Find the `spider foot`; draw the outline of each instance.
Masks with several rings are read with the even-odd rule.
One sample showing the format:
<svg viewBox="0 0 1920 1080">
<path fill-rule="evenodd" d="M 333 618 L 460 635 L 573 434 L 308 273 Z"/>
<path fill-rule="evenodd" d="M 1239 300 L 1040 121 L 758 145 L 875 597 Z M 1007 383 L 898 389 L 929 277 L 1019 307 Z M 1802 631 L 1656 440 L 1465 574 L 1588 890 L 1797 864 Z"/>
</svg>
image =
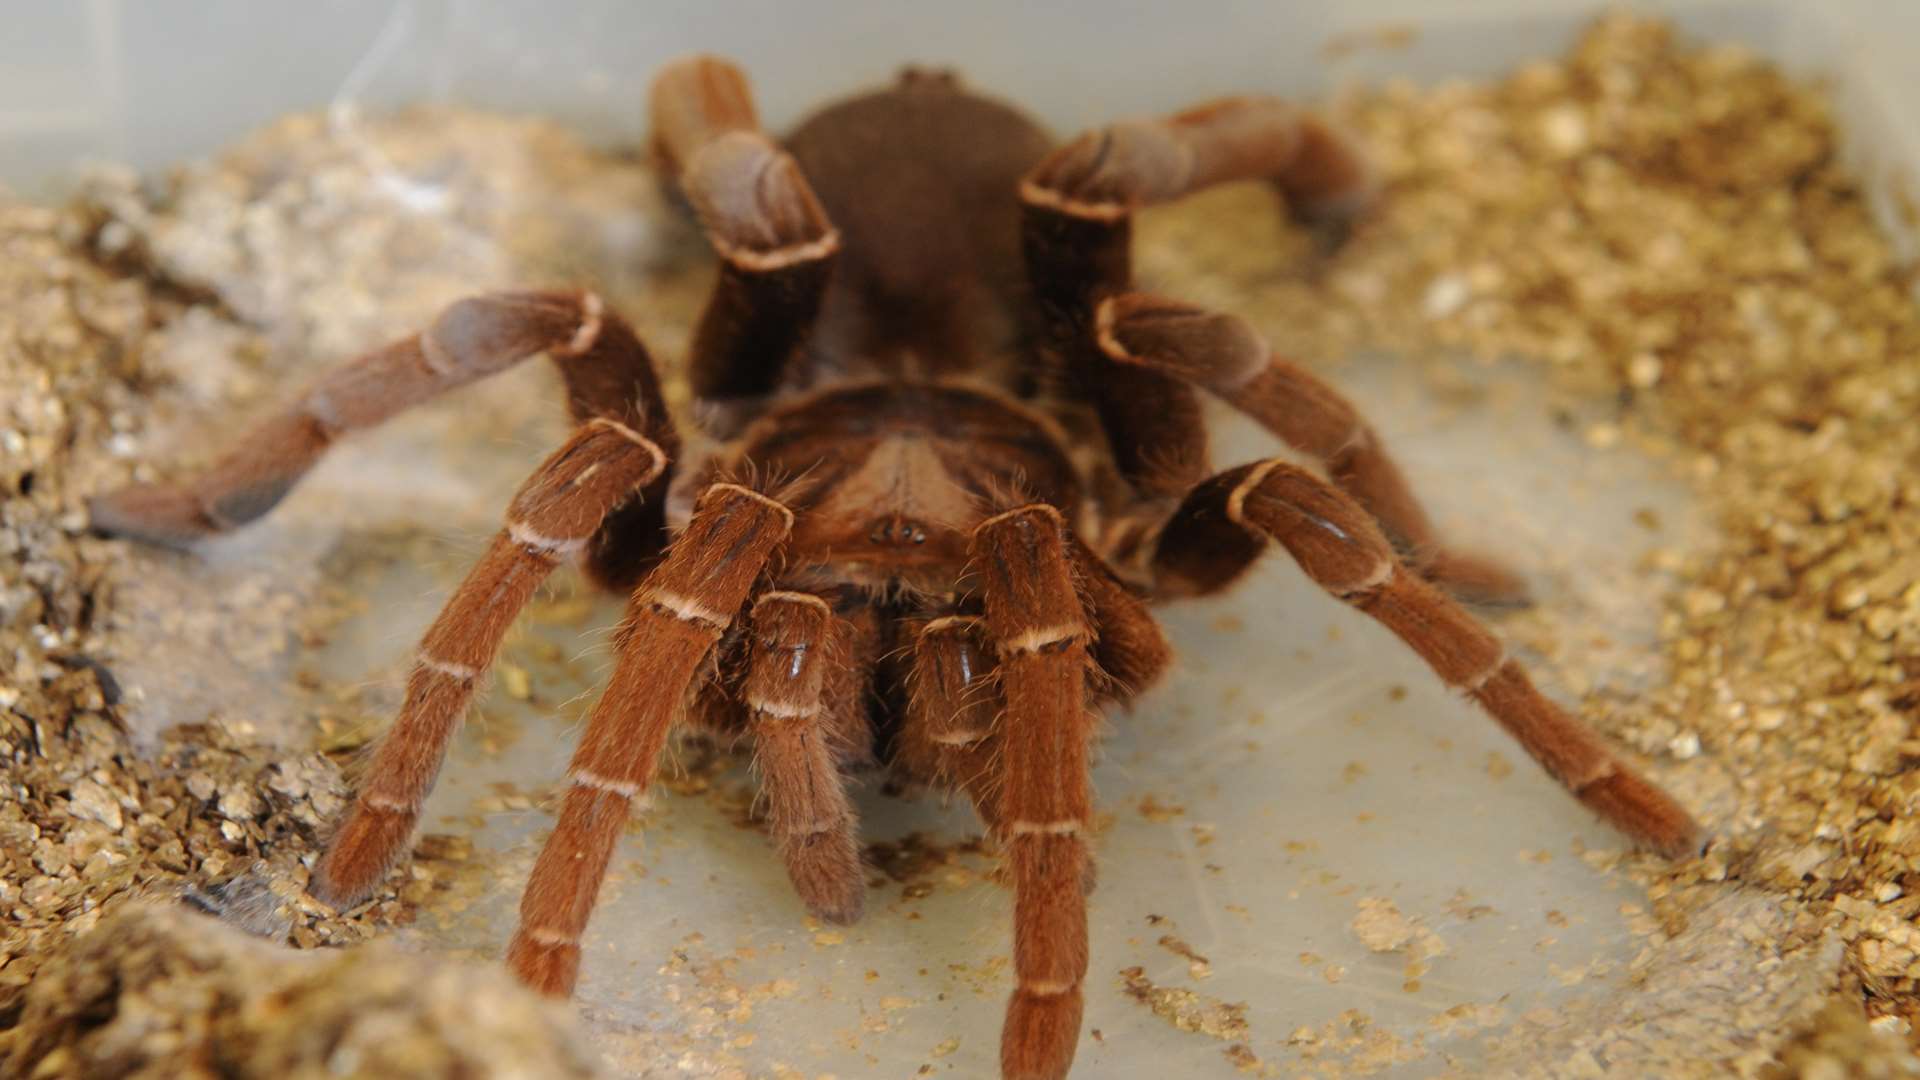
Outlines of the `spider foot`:
<svg viewBox="0 0 1920 1080">
<path fill-rule="evenodd" d="M 176 550 L 188 550 L 197 542 L 217 532 L 219 528 L 209 520 L 198 498 L 184 490 L 160 486 L 134 485 L 89 498 L 87 502 L 90 529 L 97 534 L 109 537 L 126 538 Z"/>
<path fill-rule="evenodd" d="M 1644 846 L 1669 859 L 1686 859 L 1701 854 L 1708 838 L 1704 829 L 1667 794 L 1635 773 L 1623 769 L 1580 790 L 1576 796 L 1583 804 L 1640 841 Z"/>
<path fill-rule="evenodd" d="M 512 937 L 507 956 L 508 967 L 524 985 L 548 997 L 566 998 L 570 996 L 576 983 L 582 953 L 577 942 L 552 936 L 544 931 L 530 931 L 523 927 Z"/>
<path fill-rule="evenodd" d="M 801 841 L 782 853 L 788 865 L 790 879 L 810 914 L 824 922 L 844 926 L 858 922 L 864 911 L 865 883 L 856 853 L 850 861 L 839 836 L 822 831 Z"/>
<path fill-rule="evenodd" d="M 1018 989 L 1009 1002 L 1002 1035 L 1002 1080 L 1063 1080 L 1067 1075 L 1077 1047 L 1084 1006 L 1083 991 L 1077 986 L 1057 993 Z"/>
</svg>

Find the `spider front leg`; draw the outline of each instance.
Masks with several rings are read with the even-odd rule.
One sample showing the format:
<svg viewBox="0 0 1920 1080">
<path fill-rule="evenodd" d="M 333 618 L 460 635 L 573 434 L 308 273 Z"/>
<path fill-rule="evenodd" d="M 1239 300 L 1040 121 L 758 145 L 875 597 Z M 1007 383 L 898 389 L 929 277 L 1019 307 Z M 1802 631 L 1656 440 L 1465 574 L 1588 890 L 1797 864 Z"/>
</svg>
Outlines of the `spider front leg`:
<svg viewBox="0 0 1920 1080">
<path fill-rule="evenodd" d="M 975 527 L 972 546 L 982 571 L 986 628 L 998 652 L 998 679 L 1003 699 L 998 830 L 1008 851 L 1015 891 L 1014 969 L 1018 983 L 1009 1003 L 1001 1045 L 1002 1072 L 1008 1080 L 1059 1080 L 1066 1075 L 1076 1049 L 1084 1004 L 1082 985 L 1088 965 L 1086 874 L 1091 806 L 1089 752 L 1093 726 L 1087 699 L 1092 631 L 1075 589 L 1065 526 L 1055 508 L 1037 503 L 1000 514 Z"/>
<path fill-rule="evenodd" d="M 841 239 L 793 157 L 760 131 L 747 78 L 734 64 L 713 56 L 692 56 L 671 63 L 655 78 L 651 91 L 652 140 L 657 154 L 693 207 L 721 264 L 720 275 L 696 331 L 689 372 L 695 393 L 710 405 L 708 422 L 726 431 L 738 425 L 776 387 L 816 319 Z"/>
<path fill-rule="evenodd" d="M 589 420 L 533 474 L 511 503 L 505 525 L 425 635 L 407 683 L 406 697 L 397 720 L 379 743 L 366 776 L 314 873 L 309 891 L 338 908 L 350 907 L 374 888 L 406 846 L 454 734 L 480 681 L 491 667 L 507 629 L 534 590 L 560 562 L 578 554 L 598 530 L 608 510 L 664 473 L 668 459 L 660 446 L 611 419 Z"/>
<path fill-rule="evenodd" d="M 947 616 L 928 621 L 915 638 L 910 666 L 907 722 L 900 733 L 899 761 L 910 773 L 939 787 L 965 793 L 988 833 L 1004 850 L 1009 837 L 1002 830 L 1004 736 L 999 717 L 1003 706 L 994 647 L 983 618 L 974 616 Z M 1137 665 L 1114 672 L 1095 653 L 1088 667 L 1090 700 L 1099 700 L 1104 693 L 1130 697 L 1134 688 L 1152 681 L 1161 668 Z M 1147 640 L 1165 646 L 1149 616 L 1144 634 L 1128 634 L 1141 626 L 1124 626 L 1111 638 L 1104 630 L 1114 624 L 1096 615 L 1102 653 L 1110 642 L 1138 644 Z M 1091 896 L 1097 884 L 1097 867 L 1090 858 L 1084 864 L 1083 891 Z M 1093 568 L 1076 557 L 1073 567 L 1083 585 Z M 1120 656 L 1123 661 L 1140 659 L 1144 649 Z M 1169 657 L 1160 654 L 1160 667 Z"/>
<path fill-rule="evenodd" d="M 573 990 L 580 959 L 580 941 L 619 836 L 627 822 L 631 805 L 645 794 L 671 727 L 698 672 L 742 605 L 767 562 L 791 532 L 794 514 L 777 500 L 737 484 L 717 482 L 702 492 L 688 525 L 633 596 L 618 639 L 620 662 L 593 710 L 569 768 L 569 785 L 555 826 L 536 861 L 520 907 L 520 923 L 507 952 L 508 966 L 523 982 L 544 993 L 565 997 Z"/>
<path fill-rule="evenodd" d="M 865 888 L 856 833 L 857 822 L 827 721 L 828 706 L 823 693 L 829 668 L 849 663 L 838 647 L 841 627 L 824 598 L 804 593 L 781 591 L 763 593 L 754 603 L 748 628 L 750 657 L 743 696 L 750 712 L 756 765 L 768 803 L 772 834 L 793 885 L 812 915 L 842 926 L 857 921 L 863 908 Z"/>
<path fill-rule="evenodd" d="M 1274 459 L 1227 471 L 1203 483 L 1188 496 L 1162 532 L 1153 562 L 1158 576 L 1174 582 L 1212 579 L 1221 563 L 1244 566 L 1268 537 L 1284 546 L 1310 578 L 1332 594 L 1384 624 L 1418 653 L 1445 683 L 1472 698 L 1577 799 L 1639 843 L 1675 859 L 1698 852 L 1702 830 L 1681 806 L 1618 759 L 1597 733 L 1538 692 L 1518 662 L 1506 656 L 1500 641 L 1455 601 L 1401 564 L 1373 517 L 1350 496 L 1304 469 Z"/>
<path fill-rule="evenodd" d="M 903 765 L 914 775 L 940 787 L 965 792 L 989 832 L 997 832 L 1000 819 L 998 808 L 999 780 L 995 768 L 999 747 L 995 729 L 1002 702 L 995 679 L 997 664 L 983 618 L 952 614 L 928 621 L 915 633 L 908 673 L 908 715 L 900 737 L 899 754 Z"/>
<path fill-rule="evenodd" d="M 297 395 L 293 404 L 242 434 L 233 447 L 200 475 L 181 484 L 132 486 L 89 500 L 94 528 L 176 548 L 243 525 L 271 510 L 339 438 L 352 431 L 373 426 L 412 406 L 496 372 L 543 350 L 559 363 L 574 418 L 607 417 L 640 432 L 671 456 L 679 449 L 650 358 L 630 327 L 592 292 L 503 292 L 468 298 L 448 306 L 429 327 L 327 372 Z M 653 519 L 658 519 L 666 477 L 663 473 L 647 493 Z"/>
<path fill-rule="evenodd" d="M 1518 605 L 1529 600 L 1525 582 L 1490 559 L 1445 548 L 1399 467 L 1375 432 L 1338 391 L 1302 367 L 1272 353 L 1264 338 L 1243 318 L 1145 294 L 1129 293 L 1105 299 L 1097 307 L 1094 334 L 1103 355 L 1117 366 L 1153 371 L 1209 390 L 1260 423 L 1288 445 L 1323 462 L 1333 480 L 1371 513 L 1417 573 L 1464 600 Z M 1239 570 L 1224 564 L 1216 572 L 1230 579 Z"/>
<path fill-rule="evenodd" d="M 907 714 L 898 745 L 899 762 L 914 776 L 942 788 L 958 790 L 967 794 L 989 831 L 998 835 L 1003 735 L 999 719 L 1002 706 L 996 650 L 985 619 L 970 615 L 948 615 L 926 621 L 913 636 L 907 682 Z M 1153 684 L 1172 662 L 1171 648 L 1145 604 L 1117 579 L 1103 560 L 1070 532 L 1064 543 L 1073 579 L 1094 631 L 1088 666 L 1088 696 L 1093 702 L 1130 701 Z M 1088 888 L 1091 892 L 1093 869 L 1089 862 Z"/>
</svg>

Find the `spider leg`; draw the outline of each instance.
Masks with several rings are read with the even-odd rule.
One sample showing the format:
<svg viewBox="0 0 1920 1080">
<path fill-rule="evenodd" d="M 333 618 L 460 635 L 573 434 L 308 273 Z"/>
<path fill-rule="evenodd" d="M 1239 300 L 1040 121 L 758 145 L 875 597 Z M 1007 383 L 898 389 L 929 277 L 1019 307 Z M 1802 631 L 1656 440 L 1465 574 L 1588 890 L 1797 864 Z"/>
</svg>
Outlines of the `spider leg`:
<svg viewBox="0 0 1920 1080">
<path fill-rule="evenodd" d="M 1190 579 L 1212 560 L 1236 561 L 1248 546 L 1264 546 L 1263 536 L 1280 542 L 1315 583 L 1388 627 L 1420 655 L 1447 685 L 1467 693 L 1580 801 L 1637 842 L 1673 858 L 1697 852 L 1702 831 L 1682 807 L 1619 760 L 1596 732 L 1538 692 L 1518 662 L 1507 657 L 1499 640 L 1455 601 L 1401 564 L 1374 518 L 1345 492 L 1305 470 L 1274 459 L 1225 471 L 1194 489 L 1162 534 L 1155 567 L 1170 577 Z"/>
<path fill-rule="evenodd" d="M 1001 721 L 1000 832 L 1009 854 L 1015 893 L 1014 966 L 1018 984 L 1010 1000 L 1001 1045 L 1002 1073 L 1010 1080 L 1061 1080 L 1075 1054 L 1084 1002 L 1082 986 L 1088 962 L 1085 874 L 1089 858 L 1086 835 L 1091 819 L 1089 748 L 1093 725 L 1087 698 L 1092 632 L 1075 589 L 1065 527 L 1057 510 L 1037 503 L 991 517 L 973 530 L 973 547 L 984 578 L 985 625 L 998 651 L 998 679 L 1006 707 Z"/>
<path fill-rule="evenodd" d="M 650 106 L 654 148 L 694 209 L 721 263 L 719 278 L 696 331 L 689 371 L 695 394 L 715 407 L 709 420 L 727 431 L 741 423 L 775 387 L 816 319 L 841 239 L 793 157 L 760 131 L 748 82 L 736 65 L 714 56 L 696 55 L 667 64 L 652 84 Z"/>
<path fill-rule="evenodd" d="M 293 404 L 243 433 L 228 451 L 200 475 L 177 485 L 134 485 L 90 500 L 94 528 L 178 548 L 245 524 L 271 510 L 338 439 L 350 431 L 375 426 L 407 408 L 501 370 L 543 350 L 558 362 L 576 421 L 605 416 L 638 431 L 671 456 L 679 450 L 650 357 L 627 323 L 588 292 L 502 292 L 467 298 L 445 308 L 428 328 L 330 370 L 298 394 Z M 659 519 L 667 477 L 663 472 L 645 494 L 650 517 Z"/>
<path fill-rule="evenodd" d="M 989 831 L 997 833 L 999 823 L 997 759 L 1000 745 L 995 723 L 1002 704 L 995 677 L 997 664 L 983 620 L 976 616 L 950 615 L 927 621 L 914 637 L 908 671 L 907 716 L 897 751 L 901 765 L 911 774 L 940 787 L 964 791 Z"/>
<path fill-rule="evenodd" d="M 1336 484 L 1351 495 L 1384 527 L 1389 538 L 1418 573 L 1465 600 L 1508 604 L 1527 602 L 1525 582 L 1488 559 L 1447 549 L 1381 439 L 1342 395 L 1304 368 L 1272 353 L 1264 338 L 1243 318 L 1145 294 L 1127 293 L 1104 299 L 1097 308 L 1094 333 L 1102 353 L 1116 365 L 1151 370 L 1207 389 L 1257 421 L 1290 446 L 1321 461 Z"/>
<path fill-rule="evenodd" d="M 856 833 L 857 823 L 830 728 L 823 692 L 829 667 L 848 662 L 836 647 L 837 620 L 825 599 L 805 592 L 770 591 L 755 599 L 748 629 L 749 662 L 743 695 L 750 712 L 756 764 L 769 804 L 771 829 L 790 878 L 809 911 L 823 920 L 844 925 L 857 920 L 863 908 L 865 888 Z"/>
<path fill-rule="evenodd" d="M 1232 97 L 1205 102 L 1170 116 L 1120 121 L 1081 134 L 1055 150 L 1026 176 L 1020 194 L 1030 206 L 1044 206 L 1086 221 L 1125 221 L 1140 207 L 1171 201 L 1225 181 L 1268 179 L 1283 192 L 1295 214 L 1310 221 L 1351 216 L 1371 195 L 1375 184 L 1365 158 L 1354 143 L 1321 118 L 1283 101 L 1262 97 Z"/>
<path fill-rule="evenodd" d="M 1332 220 L 1356 211 L 1370 195 L 1374 184 L 1358 148 L 1320 119 L 1271 98 L 1234 98 L 1207 103 L 1169 117 L 1120 122 L 1084 133 L 1057 148 L 1030 171 L 1021 184 L 1023 250 L 1033 288 L 1042 313 L 1042 345 L 1102 416 L 1121 472 L 1144 496 L 1175 499 L 1210 473 L 1206 434 L 1196 396 L 1187 384 L 1158 371 L 1107 364 L 1093 344 L 1092 317 L 1099 300 L 1132 288 L 1131 215 L 1139 208 L 1176 199 L 1224 181 L 1267 178 L 1282 190 L 1297 215 Z"/>
<path fill-rule="evenodd" d="M 899 762 L 910 774 L 939 787 L 961 791 L 968 797 L 988 834 L 1004 848 L 1008 838 L 1001 830 L 1002 757 L 1005 739 L 997 719 L 1003 703 L 996 679 L 997 665 L 983 619 L 973 616 L 945 616 L 926 623 L 912 645 L 907 722 L 900 737 Z M 1129 696 L 1129 681 L 1100 669 L 1097 654 L 1089 670 L 1089 696 Z M 1097 885 L 1097 869 L 1091 858 L 1084 863 L 1083 890 L 1090 896 Z"/>
<path fill-rule="evenodd" d="M 1139 595 L 1120 580 L 1108 564 L 1073 533 L 1066 536 L 1078 586 L 1096 631 L 1091 654 L 1098 669 L 1093 688 L 1097 699 L 1129 701 L 1154 684 L 1172 663 L 1173 652 L 1160 626 Z"/>
<path fill-rule="evenodd" d="M 520 907 L 520 924 L 508 949 L 508 965 L 521 980 L 543 993 L 564 996 L 571 993 L 580 963 L 580 940 L 631 804 L 645 793 L 674 718 L 681 710 L 695 677 L 743 603 L 765 564 L 791 532 L 792 512 L 772 498 L 729 482 L 706 487 L 685 530 L 634 594 L 621 632 L 618 666 L 592 712 L 569 769 L 569 783 L 556 824 L 537 859 Z"/>
<path fill-rule="evenodd" d="M 534 473 L 512 501 L 505 526 L 451 598 L 420 644 L 400 713 L 374 753 L 368 773 L 314 873 L 310 892 L 337 907 L 351 906 L 371 891 L 404 849 L 441 766 L 448 745 L 511 623 L 537 586 L 559 562 L 577 555 L 599 528 L 608 509 L 660 475 L 666 469 L 667 457 L 658 445 L 613 420 L 593 418 L 584 425 Z"/>
</svg>

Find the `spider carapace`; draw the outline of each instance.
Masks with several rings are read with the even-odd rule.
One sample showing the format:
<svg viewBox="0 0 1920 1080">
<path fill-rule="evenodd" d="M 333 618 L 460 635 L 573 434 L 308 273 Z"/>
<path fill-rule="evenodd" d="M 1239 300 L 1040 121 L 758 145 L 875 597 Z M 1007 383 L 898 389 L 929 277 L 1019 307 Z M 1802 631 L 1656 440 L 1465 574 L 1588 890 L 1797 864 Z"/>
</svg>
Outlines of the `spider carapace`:
<svg viewBox="0 0 1920 1080">
<path fill-rule="evenodd" d="M 1335 390 L 1271 351 L 1245 320 L 1133 290 L 1129 251 L 1132 213 L 1223 181 L 1267 180 L 1300 219 L 1341 223 L 1373 195 L 1362 155 L 1328 123 L 1269 98 L 1225 98 L 1164 118 L 1119 122 L 1058 144 L 1016 110 L 962 89 L 949 75 L 909 70 L 894 86 L 823 109 L 780 144 L 760 131 L 745 77 L 726 60 L 695 56 L 669 65 L 652 85 L 653 148 L 719 257 L 719 274 L 686 363 L 708 449 L 686 453 L 649 356 L 628 325 L 591 291 L 503 292 L 456 302 L 424 330 L 325 373 L 194 479 L 103 495 L 91 507 L 100 530 L 181 545 L 265 514 L 338 437 L 537 353 L 556 360 L 577 427 L 513 498 L 503 528 L 421 642 L 403 704 L 311 880 L 315 896 L 349 905 L 376 888 L 407 844 L 450 739 L 515 615 L 547 572 L 566 560 L 632 598 L 612 674 L 573 756 L 558 819 L 528 882 L 507 962 L 526 983 L 553 995 L 572 991 L 590 911 L 613 849 L 675 722 L 701 726 L 751 745 L 776 848 L 807 907 L 829 921 L 857 918 L 865 891 L 847 775 L 865 764 L 970 798 L 1007 860 L 1013 889 L 1013 984 L 1000 1047 L 1005 1077 L 1064 1077 L 1078 1042 L 1086 970 L 1092 710 L 1138 695 L 1171 657 L 1148 604 L 1223 590 L 1274 544 L 1319 585 L 1392 629 L 1448 683 L 1478 703 L 1577 798 L 1644 845 L 1675 856 L 1695 849 L 1700 832 L 1683 809 L 1624 765 L 1591 730 L 1542 695 L 1459 600 L 1519 601 L 1523 586 L 1499 566 L 1444 546 L 1377 436 Z M 1270 459 L 1213 472 L 1197 394 L 1204 390 L 1243 410 L 1318 469 Z"/>
</svg>

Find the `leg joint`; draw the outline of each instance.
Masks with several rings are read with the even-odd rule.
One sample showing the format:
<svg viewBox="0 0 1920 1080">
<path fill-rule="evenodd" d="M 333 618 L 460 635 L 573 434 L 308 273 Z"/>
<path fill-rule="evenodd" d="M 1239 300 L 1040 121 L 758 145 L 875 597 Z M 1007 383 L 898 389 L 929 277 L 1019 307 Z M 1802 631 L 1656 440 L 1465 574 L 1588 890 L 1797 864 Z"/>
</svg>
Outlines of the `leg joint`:
<svg viewBox="0 0 1920 1080">
<path fill-rule="evenodd" d="M 605 303 L 596 292 L 588 291 L 582 294 L 579 301 L 581 322 L 568 342 L 548 349 L 550 355 L 559 358 L 571 358 L 580 356 L 591 350 L 598 340 L 604 326 L 605 314 Z"/>
<path fill-rule="evenodd" d="M 579 936 L 544 927 L 529 928 L 524 932 L 527 940 L 544 948 L 554 949 L 579 948 Z"/>
<path fill-rule="evenodd" d="M 574 786 L 594 789 L 614 794 L 630 801 L 635 799 L 641 794 L 643 786 L 636 782 L 618 780 L 604 776 L 583 768 L 576 768 L 571 771 L 570 780 Z"/>
<path fill-rule="evenodd" d="M 399 816 L 410 816 L 418 813 L 419 805 L 417 801 L 405 800 L 378 794 L 369 793 L 361 796 L 360 801 L 361 805 L 368 810 L 378 813 Z"/>
<path fill-rule="evenodd" d="M 810 719 L 819 715 L 823 708 L 818 704 L 801 704 L 777 701 L 757 696 L 749 696 L 746 702 L 752 710 L 765 716 L 778 719 Z"/>
<path fill-rule="evenodd" d="M 989 737 L 990 731 L 983 729 L 959 729 L 930 735 L 930 741 L 941 746 L 959 748 L 968 747 Z"/>
<path fill-rule="evenodd" d="M 771 590 L 761 594 L 755 601 L 752 609 L 757 613 L 761 606 L 766 604 L 781 603 L 793 604 L 812 607 L 824 614 L 831 614 L 831 606 L 824 598 L 813 594 L 787 590 Z"/>
<path fill-rule="evenodd" d="M 1076 621 L 1026 630 L 998 643 L 999 650 L 1005 655 L 1013 655 L 1061 651 L 1076 642 L 1084 642 L 1091 636 L 1085 624 Z"/>
<path fill-rule="evenodd" d="M 508 521 L 507 532 L 512 540 L 534 555 L 558 561 L 567 561 L 578 555 L 585 547 L 589 538 L 558 538 L 546 536 L 520 520 Z"/>
<path fill-rule="evenodd" d="M 1492 662 L 1483 670 L 1460 683 L 1458 689 L 1470 695 L 1478 693 L 1486 684 L 1496 676 L 1511 662 L 1506 653 L 1503 645 Z"/>
<path fill-rule="evenodd" d="M 1048 518 L 1055 526 L 1064 530 L 1064 519 L 1057 508 L 1045 503 L 1036 502 L 1013 508 L 991 516 L 977 524 L 973 531 L 976 535 L 1004 523 L 1024 515 L 1034 514 Z"/>
<path fill-rule="evenodd" d="M 737 483 L 729 482 L 718 482 L 707 486 L 701 494 L 700 502 L 710 497 L 717 497 L 718 493 L 725 492 L 765 504 L 778 512 L 784 519 L 786 529 L 790 531 L 794 523 L 794 515 L 791 509 L 775 498 Z"/>
<path fill-rule="evenodd" d="M 953 632 L 971 633 L 976 631 L 984 625 L 984 620 L 978 616 L 964 615 L 950 615 L 939 617 L 928 621 L 922 625 L 919 632 L 921 637 Z"/>
<path fill-rule="evenodd" d="M 1399 570 L 1397 561 L 1390 556 L 1382 556 L 1370 572 L 1357 581 L 1334 592 L 1338 598 L 1349 603 L 1359 602 L 1377 593 L 1388 585 Z M 1493 674 L 1491 669 L 1486 675 Z"/>
<path fill-rule="evenodd" d="M 1085 823 L 1077 818 L 1046 821 L 1016 820 L 1007 823 L 1006 830 L 1009 836 L 1017 839 L 1021 837 L 1078 836 L 1084 831 Z"/>
<path fill-rule="evenodd" d="M 1230 492 L 1226 501 L 1225 510 L 1228 519 L 1244 527 L 1264 533 L 1248 524 L 1245 519 L 1245 502 L 1249 495 L 1260 487 L 1274 471 L 1291 466 L 1281 459 L 1269 459 L 1254 465 L 1245 478 Z"/>
<path fill-rule="evenodd" d="M 1112 224 L 1125 220 L 1133 211 L 1131 206 L 1124 202 L 1108 200 L 1082 200 L 1073 198 L 1050 186 L 1028 179 L 1022 179 L 1018 191 L 1023 202 L 1029 206 L 1084 220 L 1108 224 Z"/>
<path fill-rule="evenodd" d="M 641 478 L 635 482 L 635 487 L 643 487 L 658 477 L 667 468 L 668 460 L 665 452 L 656 442 L 628 426 L 606 417 L 595 417 L 586 422 L 586 427 L 611 432 L 629 441 L 648 453 L 652 460 L 647 470 Z"/>
<path fill-rule="evenodd" d="M 732 621 L 727 614 L 712 609 L 695 598 L 661 587 L 649 587 L 645 595 L 646 602 L 651 609 L 675 619 L 689 623 L 716 635 L 724 632 Z"/>
<path fill-rule="evenodd" d="M 468 665 L 436 658 L 423 650 L 416 657 L 416 662 L 421 668 L 460 682 L 469 682 L 478 678 L 479 670 Z"/>
</svg>

